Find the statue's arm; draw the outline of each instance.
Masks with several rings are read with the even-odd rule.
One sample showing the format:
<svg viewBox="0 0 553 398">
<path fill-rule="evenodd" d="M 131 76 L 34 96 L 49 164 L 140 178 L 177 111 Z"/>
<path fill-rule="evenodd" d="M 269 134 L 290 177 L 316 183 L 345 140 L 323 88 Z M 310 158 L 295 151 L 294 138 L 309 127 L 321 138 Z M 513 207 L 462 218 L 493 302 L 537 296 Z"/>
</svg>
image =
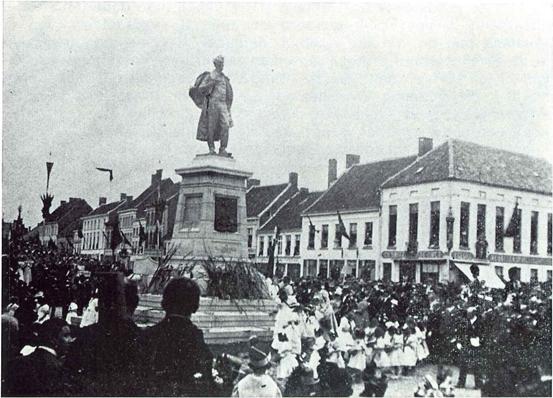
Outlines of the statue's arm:
<svg viewBox="0 0 553 398">
<path fill-rule="evenodd" d="M 207 95 L 211 93 L 212 90 L 216 83 L 216 81 L 215 80 L 211 78 L 211 74 L 207 73 L 202 81 L 199 85 L 198 88 L 203 95 Z"/>
</svg>

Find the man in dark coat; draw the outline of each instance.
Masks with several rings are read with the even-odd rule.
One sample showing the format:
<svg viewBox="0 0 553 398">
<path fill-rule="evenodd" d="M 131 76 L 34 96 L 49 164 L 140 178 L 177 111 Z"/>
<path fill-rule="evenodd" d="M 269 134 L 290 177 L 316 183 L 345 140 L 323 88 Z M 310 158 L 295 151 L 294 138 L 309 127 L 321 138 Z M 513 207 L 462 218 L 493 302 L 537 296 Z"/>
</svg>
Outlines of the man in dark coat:
<svg viewBox="0 0 553 398">
<path fill-rule="evenodd" d="M 483 336 L 482 323 L 481 319 L 477 315 L 477 309 L 470 306 L 467 310 L 467 318 L 461 324 L 461 329 L 458 335 L 460 338 L 459 378 L 458 379 L 457 388 L 465 388 L 467 372 L 471 372 L 474 376 L 476 388 L 480 388 L 482 383 L 482 369 L 481 365 L 482 355 Z"/>
<path fill-rule="evenodd" d="M 99 395 L 120 396 L 142 395 L 142 385 L 143 377 L 141 368 L 144 364 L 142 350 L 140 343 L 140 330 L 131 318 L 138 304 L 137 286 L 132 282 L 125 281 L 122 274 L 112 273 L 105 273 L 100 281 L 99 304 L 99 322 L 81 329 L 77 332 L 77 340 L 69 354 L 65 365 L 79 378 L 79 394 L 95 396 Z"/>
<path fill-rule="evenodd" d="M 186 396 L 213 395 L 214 385 L 212 375 L 212 368 L 213 356 L 205 342 L 202 331 L 191 322 L 190 316 L 196 312 L 199 306 L 200 288 L 195 282 L 187 278 L 177 278 L 170 281 L 163 292 L 162 306 L 166 314 L 164 319 L 156 325 L 146 330 L 143 337 L 147 356 L 145 363 L 148 368 L 148 389 L 141 395 Z"/>
</svg>

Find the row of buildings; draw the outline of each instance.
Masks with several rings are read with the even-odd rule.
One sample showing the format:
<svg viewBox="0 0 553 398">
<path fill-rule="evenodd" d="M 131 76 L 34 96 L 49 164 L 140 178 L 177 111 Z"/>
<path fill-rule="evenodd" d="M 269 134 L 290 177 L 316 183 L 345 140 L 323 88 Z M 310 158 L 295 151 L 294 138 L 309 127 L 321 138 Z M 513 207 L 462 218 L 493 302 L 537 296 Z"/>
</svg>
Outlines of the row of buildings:
<svg viewBox="0 0 553 398">
<path fill-rule="evenodd" d="M 551 164 L 544 160 L 459 140 L 451 139 L 435 147 L 431 138 L 419 138 L 418 150 L 408 156 L 362 163 L 359 155 L 346 155 L 345 171 L 338 175 L 337 160 L 329 160 L 328 189 L 316 193 L 298 186 L 298 173 L 290 173 L 287 183 L 261 186 L 259 179 L 248 179 L 246 196 L 246 242 L 249 258 L 268 273 L 270 245 L 279 229 L 273 272 L 293 278 L 316 275 L 337 278 L 350 274 L 383 280 L 445 281 L 468 277 L 470 264 L 479 264 L 482 278 L 490 285 L 499 285 L 511 267 L 519 267 L 522 281 L 552 279 L 552 189 Z M 169 178 L 163 179 L 159 169 L 152 177 L 150 185 L 136 199 L 122 193 L 119 201 L 108 203 L 101 197 L 97 208 L 89 210 L 75 218 L 72 224 L 61 226 L 63 211 L 57 209 L 41 228 L 42 242 L 70 240 L 72 249 L 82 254 L 102 258 L 116 254 L 133 266 L 143 261 L 156 262 L 155 258 L 170 247 L 176 213 L 179 186 Z M 115 251 L 110 246 L 111 234 L 116 223 L 124 238 Z M 343 236 L 338 219 L 339 211 L 349 238 Z M 74 197 L 60 207 L 78 203 Z"/>
</svg>

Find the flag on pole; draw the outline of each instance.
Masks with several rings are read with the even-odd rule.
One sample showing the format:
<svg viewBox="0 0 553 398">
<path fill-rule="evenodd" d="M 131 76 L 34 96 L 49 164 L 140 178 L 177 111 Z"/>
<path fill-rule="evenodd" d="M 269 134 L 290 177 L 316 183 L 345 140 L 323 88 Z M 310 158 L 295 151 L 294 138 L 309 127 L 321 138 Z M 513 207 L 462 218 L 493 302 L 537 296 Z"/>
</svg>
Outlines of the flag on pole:
<svg viewBox="0 0 553 398">
<path fill-rule="evenodd" d="M 120 231 L 120 232 L 122 236 L 123 240 L 127 245 L 132 246 L 131 242 L 129 241 L 123 231 Z"/>
<path fill-rule="evenodd" d="M 273 238 L 272 239 L 269 243 L 268 253 L 269 255 L 268 263 L 269 269 L 270 274 L 272 275 L 275 262 L 275 252 L 278 242 L 280 235 L 280 230 L 279 226 L 276 226 L 274 232 Z"/>
<path fill-rule="evenodd" d="M 516 233 L 519 229 L 521 220 L 521 212 L 519 208 L 518 207 L 518 201 L 517 201 L 513 210 L 513 212 L 511 218 L 507 227 L 504 234 L 505 237 L 515 237 Z"/>
<path fill-rule="evenodd" d="M 310 230 L 311 228 L 314 232 L 318 233 L 320 231 L 316 230 L 316 229 L 309 215 L 307 215 L 308 220 L 310 225 Z"/>
<path fill-rule="evenodd" d="M 111 225 L 113 226 L 110 245 L 111 250 L 114 251 L 119 245 L 123 240 L 119 226 L 118 220 L 115 220 L 113 224 Z"/>
<path fill-rule="evenodd" d="M 337 211 L 339 226 L 339 232 L 340 240 L 342 236 L 346 237 L 351 243 L 351 239 L 347 232 L 346 228 L 344 224 L 340 214 L 338 210 Z"/>
<path fill-rule="evenodd" d="M 139 246 L 141 246 L 143 242 L 145 242 L 147 238 L 147 236 L 145 232 L 144 228 L 139 219 Z"/>
<path fill-rule="evenodd" d="M 52 170 L 53 164 L 55 163 L 51 162 L 46 162 L 47 176 L 46 192 L 48 192 L 49 186 L 50 175 Z"/>
<path fill-rule="evenodd" d="M 96 167 L 96 169 L 100 171 L 107 172 L 109 173 L 109 177 L 110 183 L 113 179 L 113 170 L 111 169 Z"/>
</svg>

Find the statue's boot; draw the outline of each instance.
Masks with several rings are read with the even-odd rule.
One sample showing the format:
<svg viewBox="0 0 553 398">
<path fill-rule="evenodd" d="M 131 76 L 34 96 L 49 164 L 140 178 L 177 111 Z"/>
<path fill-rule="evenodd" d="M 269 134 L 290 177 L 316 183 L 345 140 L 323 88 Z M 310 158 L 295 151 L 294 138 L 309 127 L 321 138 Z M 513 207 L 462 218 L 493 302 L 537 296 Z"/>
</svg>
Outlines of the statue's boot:
<svg viewBox="0 0 553 398">
<path fill-rule="evenodd" d="M 225 148 L 220 148 L 219 151 L 219 155 L 222 156 L 229 157 L 230 155 L 226 150 Z"/>
<path fill-rule="evenodd" d="M 216 154 L 215 148 L 213 147 L 209 147 L 209 154 L 214 155 Z"/>
</svg>

